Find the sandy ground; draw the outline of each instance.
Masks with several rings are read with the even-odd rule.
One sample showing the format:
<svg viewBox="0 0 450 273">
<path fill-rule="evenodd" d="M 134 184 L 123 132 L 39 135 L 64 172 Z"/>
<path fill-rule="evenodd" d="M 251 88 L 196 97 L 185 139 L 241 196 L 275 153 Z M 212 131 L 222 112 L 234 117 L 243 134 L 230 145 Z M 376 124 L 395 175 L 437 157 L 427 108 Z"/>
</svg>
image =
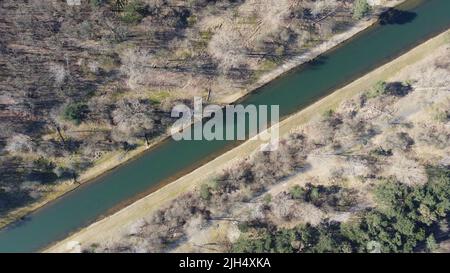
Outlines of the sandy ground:
<svg viewBox="0 0 450 273">
<path fill-rule="evenodd" d="M 105 158 L 101 160 L 93 167 L 82 173 L 76 183 L 72 183 L 71 181 L 63 182 L 38 201 L 26 206 L 12 211 L 0 219 L 0 228 L 1 228 L 14 221 L 23 217 L 50 202 L 75 189 L 81 184 L 88 182 L 140 155 L 149 149 L 152 145 L 148 146 L 141 146 L 136 149 L 125 154 L 122 152 L 116 152 L 112 153 Z M 373 16 L 373 18 L 363 21 L 346 31 L 342 33 L 335 35 L 325 42 L 315 47 L 309 51 L 301 55 L 293 57 L 291 61 L 286 62 L 275 69 L 263 75 L 256 83 L 244 90 L 219 99 L 217 103 L 229 104 L 241 98 L 247 94 L 275 79 L 290 70 L 314 58 L 328 50 L 347 40 L 356 34 L 366 29 L 372 25 L 377 21 L 376 16 Z M 390 0 L 392 1 L 380 3 L 387 7 L 396 6 L 406 0 Z M 164 135 L 153 142 L 156 144 L 165 137 Z"/>
<path fill-rule="evenodd" d="M 99 221 L 44 250 L 46 252 L 70 252 L 79 250 L 79 245 L 89 245 L 96 242 L 109 240 L 121 234 L 129 224 L 151 213 L 182 193 L 193 189 L 209 180 L 221 170 L 233 163 L 237 158 L 241 158 L 253 152 L 264 143 L 259 140 L 249 140 L 238 147 L 229 151 L 207 164 L 165 186 L 112 215 Z M 350 84 L 338 90 L 303 110 L 282 121 L 279 126 L 281 136 L 286 135 L 312 119 L 316 118 L 326 110 L 335 108 L 343 102 L 357 94 L 362 90 L 366 90 L 381 80 L 388 80 L 402 68 L 422 60 L 432 52 L 450 41 L 450 29 L 444 33 L 420 45 L 389 63 L 373 71 Z M 208 234 L 198 236 L 216 237 L 213 241 L 217 241 L 222 233 L 217 231 L 224 227 L 219 225 L 217 229 Z M 186 250 L 180 247 L 180 251 Z M 215 247 L 211 246 L 212 252 Z"/>
</svg>

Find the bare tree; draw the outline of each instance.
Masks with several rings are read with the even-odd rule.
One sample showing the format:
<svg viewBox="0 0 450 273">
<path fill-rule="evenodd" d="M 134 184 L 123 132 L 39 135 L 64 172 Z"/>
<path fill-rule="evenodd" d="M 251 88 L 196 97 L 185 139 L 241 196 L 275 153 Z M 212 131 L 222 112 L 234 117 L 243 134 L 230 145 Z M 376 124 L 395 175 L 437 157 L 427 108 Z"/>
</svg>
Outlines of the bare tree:
<svg viewBox="0 0 450 273">
<path fill-rule="evenodd" d="M 36 145 L 29 136 L 22 134 L 15 134 L 15 135 L 8 139 L 7 146 L 6 144 L 5 150 L 13 154 L 22 153 L 28 153 L 32 152 L 36 150 Z"/>
<path fill-rule="evenodd" d="M 153 110 L 149 103 L 149 102 L 140 101 L 136 99 L 123 99 L 116 104 L 116 108 L 112 113 L 113 120 L 115 125 L 112 132 L 113 138 L 117 141 L 123 141 L 131 143 L 137 143 L 138 139 L 143 137 L 148 145 L 149 143 L 149 137 L 154 127 L 154 121 L 152 116 Z"/>
</svg>

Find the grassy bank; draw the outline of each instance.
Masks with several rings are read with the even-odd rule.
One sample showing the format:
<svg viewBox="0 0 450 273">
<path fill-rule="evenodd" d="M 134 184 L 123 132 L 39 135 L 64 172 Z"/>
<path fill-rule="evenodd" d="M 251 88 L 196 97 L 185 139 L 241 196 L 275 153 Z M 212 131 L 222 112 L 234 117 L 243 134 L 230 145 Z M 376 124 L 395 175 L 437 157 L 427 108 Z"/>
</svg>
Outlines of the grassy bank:
<svg viewBox="0 0 450 273">
<path fill-rule="evenodd" d="M 63 241 L 58 243 L 46 250 L 49 252 L 61 252 L 68 251 L 67 247 L 67 243 L 73 241 L 79 242 L 83 244 L 89 244 L 98 241 L 106 240 L 113 237 L 122 231 L 125 226 L 130 223 L 149 214 L 153 211 L 180 194 L 192 189 L 206 182 L 218 172 L 228 165 L 232 163 L 235 158 L 241 158 L 251 153 L 263 143 L 259 141 L 247 141 L 242 145 L 226 153 L 207 164 L 201 167 L 187 175 L 163 187 L 144 198 L 114 214 L 82 230 Z M 379 81 L 386 80 L 397 72 L 403 67 L 417 62 L 442 45 L 449 42 L 450 36 L 450 30 L 424 43 L 391 62 L 377 69 L 346 86 L 340 89 L 296 114 L 284 120 L 280 123 L 280 135 L 285 135 L 310 120 L 330 109 L 337 107 L 340 103 L 369 88 Z"/>
</svg>

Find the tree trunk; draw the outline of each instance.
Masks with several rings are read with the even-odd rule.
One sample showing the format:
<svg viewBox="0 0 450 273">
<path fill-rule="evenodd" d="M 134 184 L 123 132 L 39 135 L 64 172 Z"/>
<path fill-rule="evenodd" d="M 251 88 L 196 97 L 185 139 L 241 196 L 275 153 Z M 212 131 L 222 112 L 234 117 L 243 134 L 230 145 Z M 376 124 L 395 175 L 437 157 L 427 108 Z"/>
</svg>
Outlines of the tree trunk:
<svg viewBox="0 0 450 273">
<path fill-rule="evenodd" d="M 151 146 L 150 145 L 150 144 L 147 134 L 144 134 L 144 136 L 146 143 L 147 147 Z"/>
</svg>

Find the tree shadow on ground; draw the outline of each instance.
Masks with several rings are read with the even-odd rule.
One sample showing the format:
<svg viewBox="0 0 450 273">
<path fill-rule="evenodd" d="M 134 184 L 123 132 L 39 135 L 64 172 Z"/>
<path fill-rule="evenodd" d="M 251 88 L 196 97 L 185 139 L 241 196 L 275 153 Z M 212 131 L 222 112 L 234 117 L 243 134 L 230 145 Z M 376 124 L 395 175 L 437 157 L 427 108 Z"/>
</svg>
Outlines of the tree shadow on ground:
<svg viewBox="0 0 450 273">
<path fill-rule="evenodd" d="M 402 97 L 406 95 L 413 90 L 411 85 L 400 82 L 388 82 L 390 83 L 386 83 L 385 90 L 386 93 L 392 95 L 399 97 Z"/>
<path fill-rule="evenodd" d="M 317 69 L 326 64 L 328 57 L 324 55 L 321 55 L 311 60 L 306 63 L 306 67 L 310 69 Z"/>
<path fill-rule="evenodd" d="M 33 216 L 27 215 L 29 216 L 24 216 L 7 225 L 1 229 L 0 230 L 6 230 L 4 231 L 13 230 L 20 227 L 24 225 L 30 221 L 31 221 L 32 217 Z"/>
</svg>

